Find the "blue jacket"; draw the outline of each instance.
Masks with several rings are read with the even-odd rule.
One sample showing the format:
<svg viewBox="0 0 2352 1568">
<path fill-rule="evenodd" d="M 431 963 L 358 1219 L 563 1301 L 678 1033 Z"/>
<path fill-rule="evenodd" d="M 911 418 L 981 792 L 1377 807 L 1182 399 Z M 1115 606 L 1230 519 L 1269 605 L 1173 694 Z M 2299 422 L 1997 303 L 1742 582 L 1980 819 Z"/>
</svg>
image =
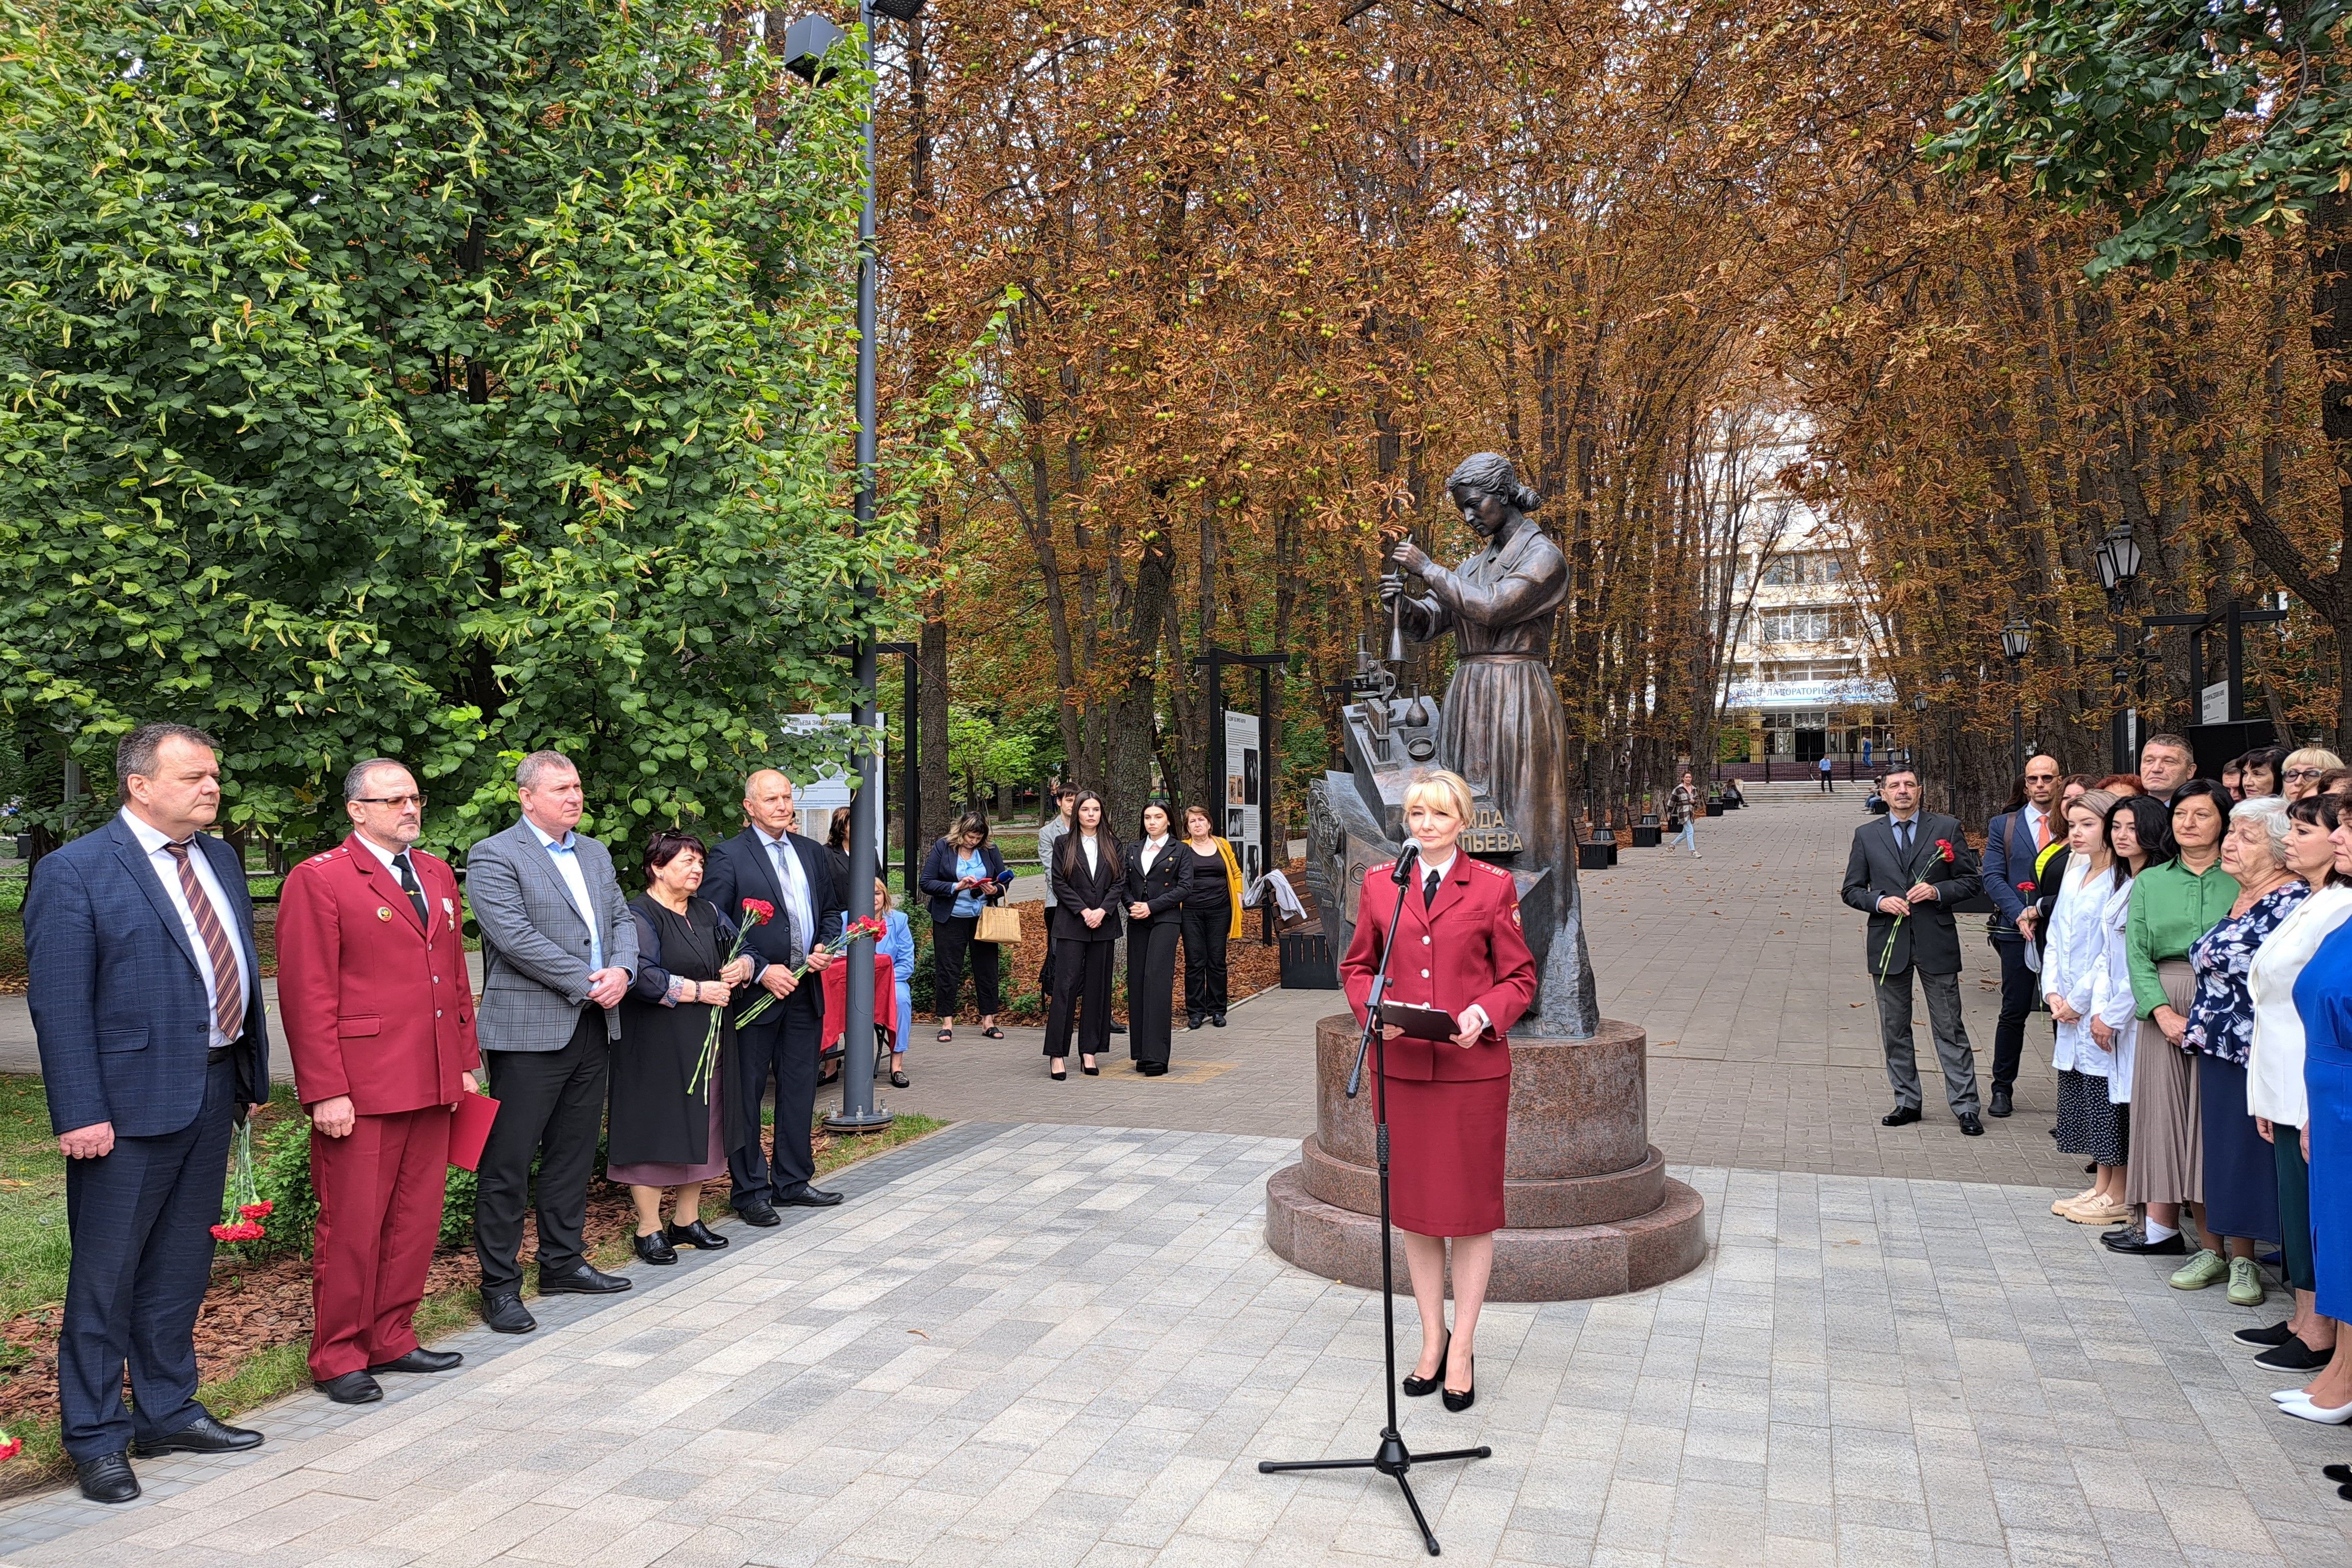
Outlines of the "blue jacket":
<svg viewBox="0 0 2352 1568">
<path fill-rule="evenodd" d="M 911 979 L 917 962 L 916 946 L 908 919 L 903 911 L 894 908 L 886 915 L 886 934 L 877 945 L 877 953 L 892 959 L 897 1012 L 897 1049 L 903 1051 L 912 1020 Z"/>
<path fill-rule="evenodd" d="M 1989 934 L 1993 940 L 2022 940 L 2016 923 L 2024 909 L 2033 904 L 2039 891 L 2035 867 L 2039 851 L 2022 809 L 1993 816 L 1988 827 L 1986 845 L 1981 860 L 1984 892 L 1996 907 L 1995 916 L 1989 924 Z M 2021 891 L 2020 883 L 2032 884 L 2033 891 Z"/>
<path fill-rule="evenodd" d="M 928 911 L 935 922 L 952 918 L 956 894 L 958 849 L 944 838 L 935 841 L 924 861 L 919 877 L 919 889 L 926 895 Z M 1013 882 L 1013 875 L 993 841 L 984 841 L 978 852 L 989 878 L 997 883 L 996 890 L 982 894 L 984 903 L 1002 896 Z"/>
<path fill-rule="evenodd" d="M 176 1133 L 194 1122 L 205 1101 L 212 1003 L 183 922 L 133 834 L 119 816 L 42 859 L 35 868 L 24 909 L 29 1002 L 54 1132 L 110 1122 L 117 1136 L 147 1137 Z M 236 1049 L 242 1100 L 253 1103 L 268 1096 L 268 1039 L 252 909 L 236 852 L 215 836 L 196 837 L 230 906 L 220 914 L 231 925 L 255 981 L 247 998 L 242 1037 Z"/>
</svg>

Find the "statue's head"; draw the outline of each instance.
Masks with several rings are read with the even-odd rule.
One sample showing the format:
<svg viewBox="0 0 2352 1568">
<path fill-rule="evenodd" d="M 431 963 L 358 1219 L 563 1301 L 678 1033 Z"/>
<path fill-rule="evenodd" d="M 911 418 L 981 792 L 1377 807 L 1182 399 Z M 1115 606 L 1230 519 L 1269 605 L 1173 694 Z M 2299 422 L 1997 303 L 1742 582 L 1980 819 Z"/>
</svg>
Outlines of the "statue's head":
<svg viewBox="0 0 2352 1568">
<path fill-rule="evenodd" d="M 1466 523 L 1484 538 L 1493 538 L 1516 517 L 1533 510 L 1541 503 L 1536 491 L 1519 483 L 1514 465 L 1503 455 L 1491 452 L 1478 454 L 1464 461 L 1448 479 L 1448 490 Z"/>
</svg>

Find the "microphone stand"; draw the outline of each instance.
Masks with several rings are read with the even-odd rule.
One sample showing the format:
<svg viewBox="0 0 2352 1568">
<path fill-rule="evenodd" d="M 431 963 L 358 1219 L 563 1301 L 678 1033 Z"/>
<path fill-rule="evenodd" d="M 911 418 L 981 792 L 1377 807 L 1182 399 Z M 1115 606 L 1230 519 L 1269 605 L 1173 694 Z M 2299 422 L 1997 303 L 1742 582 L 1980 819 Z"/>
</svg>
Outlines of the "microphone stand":
<svg viewBox="0 0 2352 1568">
<path fill-rule="evenodd" d="M 1358 1094 L 1367 1052 L 1373 1054 L 1375 1077 L 1376 1158 L 1379 1187 L 1387 1416 L 1375 1456 L 1370 1458 L 1302 1461 L 1259 1461 L 1259 1473 L 1309 1470 L 1371 1469 L 1396 1480 L 1431 1556 L 1440 1555 L 1440 1546 L 1409 1483 L 1408 1472 L 1416 1460 L 1399 1435 L 1398 1387 L 1394 1320 L 1393 1243 L 1390 1190 L 1391 1155 L 1385 1091 L 1385 1034 L 1380 1014 L 1405 895 L 1418 858 L 1418 846 L 1408 841 L 1391 876 L 1399 889 L 1379 969 L 1370 991 L 1366 1020 L 1346 1092 L 1350 1100 Z M 1418 1463 L 1491 1458 L 1490 1446 L 1419 1455 Z"/>
</svg>

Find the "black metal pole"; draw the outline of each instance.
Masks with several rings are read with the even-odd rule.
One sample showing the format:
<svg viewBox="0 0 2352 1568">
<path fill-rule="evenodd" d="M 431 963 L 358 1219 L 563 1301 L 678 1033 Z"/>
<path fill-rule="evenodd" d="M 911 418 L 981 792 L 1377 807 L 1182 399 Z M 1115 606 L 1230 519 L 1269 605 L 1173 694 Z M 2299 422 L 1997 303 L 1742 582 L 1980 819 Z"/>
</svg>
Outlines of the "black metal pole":
<svg viewBox="0 0 2352 1568">
<path fill-rule="evenodd" d="M 1261 862 L 1262 873 L 1275 871 L 1273 815 L 1274 789 L 1270 727 L 1271 668 L 1262 662 L 1257 665 L 1259 709 L 1258 715 Z M 1261 899 L 1262 925 L 1262 945 L 1273 945 L 1276 939 L 1276 912 L 1272 898 Z"/>
<path fill-rule="evenodd" d="M 902 895 L 910 906 L 917 894 L 920 851 L 921 772 L 919 763 L 919 653 L 912 644 L 903 655 L 905 759 L 902 814 L 904 825 L 902 850 Z M 900 1030 L 908 1029 L 907 1020 L 900 1020 Z"/>
</svg>

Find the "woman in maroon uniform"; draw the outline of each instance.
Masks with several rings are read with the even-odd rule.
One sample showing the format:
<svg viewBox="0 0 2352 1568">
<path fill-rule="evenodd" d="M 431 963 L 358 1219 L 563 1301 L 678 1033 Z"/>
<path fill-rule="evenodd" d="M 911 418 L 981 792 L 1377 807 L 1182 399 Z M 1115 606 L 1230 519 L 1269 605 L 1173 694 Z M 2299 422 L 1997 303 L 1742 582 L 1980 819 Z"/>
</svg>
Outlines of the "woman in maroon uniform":
<svg viewBox="0 0 2352 1568">
<path fill-rule="evenodd" d="M 1391 880 L 1392 862 L 1367 872 L 1350 946 L 1340 966 L 1344 988 L 1360 1023 L 1400 895 L 1403 905 L 1390 966 L 1386 999 L 1437 1007 L 1452 1014 L 1461 1030 L 1447 1043 L 1405 1037 L 1393 1026 L 1386 1030 L 1384 1075 L 1391 1151 L 1391 1213 L 1403 1239 L 1423 1337 L 1420 1360 L 1402 1390 L 1415 1397 L 1443 1389 L 1447 1409 L 1467 1410 L 1475 1398 L 1475 1333 L 1495 1253 L 1493 1232 L 1504 1224 L 1504 1167 L 1511 1062 L 1506 1034 L 1534 1000 L 1538 976 L 1521 931 L 1515 885 L 1509 872 L 1458 852 L 1457 841 L 1473 816 L 1472 790 L 1461 777 L 1441 770 L 1420 779 L 1405 792 L 1406 824 L 1420 852 L 1412 880 L 1402 889 Z M 1452 1274 L 1456 1320 L 1449 1333 L 1444 1318 L 1448 1238 L 1453 1239 Z"/>
</svg>

